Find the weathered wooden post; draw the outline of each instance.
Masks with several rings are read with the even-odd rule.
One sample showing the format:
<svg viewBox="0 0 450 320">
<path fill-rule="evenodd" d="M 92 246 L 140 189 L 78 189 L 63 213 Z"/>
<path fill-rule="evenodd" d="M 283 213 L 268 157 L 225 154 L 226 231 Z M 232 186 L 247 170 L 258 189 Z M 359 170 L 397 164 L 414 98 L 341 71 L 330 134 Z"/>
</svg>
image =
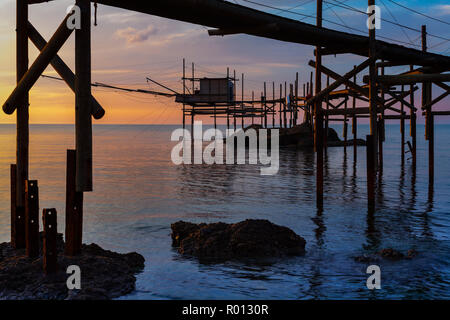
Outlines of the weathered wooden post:
<svg viewBox="0 0 450 320">
<path fill-rule="evenodd" d="M 67 150 L 66 187 L 66 214 L 65 237 L 65 253 L 70 256 L 73 256 L 79 254 L 81 250 L 82 240 L 83 210 L 83 192 L 76 192 L 76 150 Z"/>
<path fill-rule="evenodd" d="M 417 146 L 416 133 L 416 111 L 412 108 L 410 108 L 410 135 L 412 138 L 412 159 L 413 169 L 415 172 L 416 166 L 416 150 Z M 413 108 L 415 104 L 414 93 L 414 84 L 410 84 L 410 103 Z M 414 66 L 410 65 L 410 71 L 412 71 Z"/>
<path fill-rule="evenodd" d="M 89 0 L 77 0 L 76 5 L 80 8 L 81 18 L 80 16 L 81 28 L 75 30 L 75 67 L 76 71 L 75 88 L 75 117 L 76 147 L 76 192 L 88 192 L 93 191 L 92 160 L 92 141 L 91 94 L 91 9 Z"/>
<path fill-rule="evenodd" d="M 272 113 L 272 127 L 275 128 L 275 115 L 276 117 L 275 108 L 276 104 L 275 103 L 275 84 L 273 81 L 272 85 L 273 83 L 273 100 L 272 104 L 273 108 Z"/>
<path fill-rule="evenodd" d="M 323 124 L 322 101 L 322 97 L 316 100 L 314 109 L 315 121 L 314 131 L 315 135 L 316 162 L 316 201 L 319 208 L 323 208 L 323 167 L 324 163 L 323 144 Z M 321 68 L 322 64 L 321 47 L 317 45 L 316 50 L 316 59 L 315 82 L 315 94 L 318 95 L 321 90 Z M 322 0 L 317 0 L 317 17 L 316 21 L 318 27 L 322 27 Z"/>
<path fill-rule="evenodd" d="M 25 217 L 25 181 L 28 180 L 29 156 L 29 94 L 27 91 L 20 99 L 20 104 L 17 108 L 16 119 L 17 129 L 16 161 L 17 167 L 16 182 L 16 195 L 17 199 L 16 206 L 16 216 Z M 28 14 L 28 0 L 16 0 L 16 77 L 17 85 L 28 70 L 28 36 L 27 32 Z"/>
<path fill-rule="evenodd" d="M 401 114 L 400 124 L 401 140 L 401 161 L 402 165 L 404 164 L 405 156 L 405 125 L 404 108 L 404 104 L 402 99 L 401 104 L 401 110 L 400 108 Z M 404 92 L 404 85 L 402 85 L 401 87 L 402 95 Z"/>
<path fill-rule="evenodd" d="M 367 180 L 368 202 L 371 209 L 375 204 L 375 178 L 377 167 L 377 142 L 378 138 L 377 125 L 377 105 L 376 100 L 377 96 L 376 79 L 376 51 L 375 26 L 369 26 L 369 58 L 372 59 L 369 65 L 369 104 L 370 126 L 370 135 L 367 136 Z M 368 0 L 369 7 L 373 7 L 375 4 L 375 0 Z M 374 10 L 368 13 L 369 17 L 375 14 Z"/>
<path fill-rule="evenodd" d="M 183 125 L 183 129 L 185 129 L 185 121 L 186 113 L 185 109 L 186 103 L 185 105 L 186 93 L 186 71 L 185 58 L 183 58 L 183 103 L 182 108 L 183 116 L 182 121 Z M 228 76 L 227 77 L 228 79 Z M 227 115 L 228 117 L 228 114 Z"/>
<path fill-rule="evenodd" d="M 344 152 L 346 155 L 347 150 L 348 130 L 348 123 L 347 125 L 348 117 L 347 113 L 348 105 L 348 95 L 349 89 L 346 85 L 347 95 L 345 98 L 344 108 L 345 110 L 344 121 L 343 130 L 344 144 Z"/>
<path fill-rule="evenodd" d="M 367 166 L 367 183 L 368 201 L 368 205 L 372 210 L 375 206 L 375 177 L 374 162 L 377 160 L 373 153 L 374 151 L 374 145 L 375 143 L 373 135 L 366 135 L 366 142 L 367 148 L 366 146 Z"/>
<path fill-rule="evenodd" d="M 327 94 L 326 97 L 326 107 L 327 113 L 325 117 L 325 132 L 323 140 L 324 140 L 324 148 L 325 152 L 327 152 L 328 142 L 329 122 L 329 117 L 328 113 L 329 109 L 329 94 Z M 328 75 L 327 78 L 327 88 L 330 84 L 330 79 Z"/>
<path fill-rule="evenodd" d="M 353 151 L 354 161 L 356 164 L 357 158 L 357 119 L 356 114 L 353 114 L 352 121 L 353 144 Z M 356 93 L 354 93 L 353 96 L 352 103 L 352 107 L 355 112 L 356 106 Z M 356 85 L 356 73 L 353 78 L 353 81 Z M 356 66 L 354 66 L 354 69 L 356 69 Z"/>
<path fill-rule="evenodd" d="M 56 273 L 57 269 L 57 214 L 56 209 L 44 209 L 42 217 L 43 221 L 44 236 L 43 237 L 43 268 L 45 273 L 47 274 Z"/>
<path fill-rule="evenodd" d="M 287 109 L 286 111 L 287 107 L 287 83 L 285 80 L 284 87 L 284 95 L 285 99 L 284 110 L 284 127 L 286 128 L 288 127 L 287 122 Z"/>
<path fill-rule="evenodd" d="M 434 180 L 434 120 L 432 112 L 432 82 L 422 82 L 422 111 L 425 107 L 426 117 L 425 137 L 428 141 L 429 171 L 429 184 L 433 186 Z M 422 51 L 427 53 L 427 35 L 426 26 L 422 24 Z"/>
<path fill-rule="evenodd" d="M 39 244 L 40 240 L 39 235 L 39 201 L 38 182 L 35 180 L 26 180 L 25 199 L 25 223 L 26 245 L 26 252 L 28 257 L 34 258 L 39 256 Z"/>
<path fill-rule="evenodd" d="M 241 116 L 241 126 L 243 130 L 244 128 L 244 73 L 242 73 L 242 77 L 241 90 L 242 91 L 241 94 L 242 99 L 241 102 L 241 107 L 242 111 Z"/>
<path fill-rule="evenodd" d="M 280 129 L 283 127 L 282 114 L 283 113 L 282 110 L 283 103 L 281 102 L 282 100 L 282 84 L 280 84 L 280 96 L 279 113 Z"/>
<path fill-rule="evenodd" d="M 25 217 L 24 212 L 22 213 L 18 212 L 17 207 L 17 166 L 13 163 L 10 168 L 11 184 L 11 244 L 13 248 L 18 249 L 25 248 Z"/>
</svg>

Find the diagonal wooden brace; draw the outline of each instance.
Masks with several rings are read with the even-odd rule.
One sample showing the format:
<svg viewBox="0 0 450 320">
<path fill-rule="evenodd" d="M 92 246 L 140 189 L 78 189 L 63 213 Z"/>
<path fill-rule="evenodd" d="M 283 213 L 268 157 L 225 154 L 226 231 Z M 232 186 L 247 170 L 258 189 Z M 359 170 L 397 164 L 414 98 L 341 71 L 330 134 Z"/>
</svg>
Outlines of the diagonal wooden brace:
<svg viewBox="0 0 450 320">
<path fill-rule="evenodd" d="M 68 14 L 60 25 L 55 33 L 28 70 L 19 82 L 14 90 L 6 101 L 3 106 L 3 111 L 7 114 L 12 114 L 16 109 L 24 95 L 30 90 L 58 52 L 70 36 L 73 31 L 67 27 L 67 20 L 71 17 L 72 13 Z"/>
<path fill-rule="evenodd" d="M 55 70 L 61 77 L 71 89 L 75 93 L 75 75 L 71 70 L 59 56 L 55 54 L 55 56 L 50 62 L 52 66 Z M 45 40 L 29 21 L 28 23 L 28 34 L 29 38 L 38 49 L 42 51 L 47 44 Z M 95 119 L 101 119 L 105 115 L 105 111 L 96 99 L 92 96 L 91 100 L 92 108 L 92 114 Z"/>
<path fill-rule="evenodd" d="M 327 75 L 334 79 L 336 81 L 342 79 L 343 83 L 340 84 L 345 84 L 349 87 L 363 96 L 368 97 L 369 97 L 369 90 L 358 85 L 352 81 L 348 78 L 344 76 L 344 77 L 341 76 L 335 72 L 323 66 L 321 66 L 321 72 L 322 72 Z M 376 101 L 379 106 L 383 106 L 383 103 L 379 97 L 376 97 Z M 315 67 L 315 61 L 309 61 L 309 65 L 313 67 Z"/>
</svg>

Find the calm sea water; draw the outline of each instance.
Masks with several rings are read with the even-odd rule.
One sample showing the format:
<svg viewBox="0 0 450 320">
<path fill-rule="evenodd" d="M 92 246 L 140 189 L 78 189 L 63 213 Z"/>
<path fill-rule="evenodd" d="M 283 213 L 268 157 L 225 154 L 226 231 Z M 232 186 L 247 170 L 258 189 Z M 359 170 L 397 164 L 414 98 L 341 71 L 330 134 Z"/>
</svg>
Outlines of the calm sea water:
<svg viewBox="0 0 450 320">
<path fill-rule="evenodd" d="M 319 212 L 315 207 L 314 154 L 310 151 L 280 150 L 281 168 L 277 176 L 260 176 L 258 166 L 174 166 L 170 159 L 172 126 L 95 126 L 94 155 L 95 192 L 86 195 L 84 238 L 86 242 L 95 242 L 108 249 L 123 252 L 137 251 L 146 258 L 146 268 L 137 278 L 137 290 L 123 299 L 357 299 L 450 298 L 450 148 L 450 125 L 436 125 L 436 179 L 433 194 L 429 193 L 427 171 L 427 145 L 423 138 L 423 125 L 418 128 L 418 160 L 417 175 L 413 175 L 410 159 L 401 168 L 399 126 L 388 124 L 384 172 L 377 197 L 377 210 L 373 215 L 367 212 L 365 174 L 365 148 L 358 148 L 358 162 L 354 164 L 352 147 L 345 156 L 343 148 L 330 148 L 326 159 L 325 208 Z M 263 218 L 292 229 L 307 240 L 305 256 L 260 263 L 250 262 L 231 262 L 209 265 L 200 264 L 194 259 L 183 258 L 171 247 L 170 224 L 179 220 L 198 222 L 237 222 L 248 218 Z M 39 180 L 41 208 L 56 207 L 59 213 L 58 228 L 61 233 L 64 229 L 65 166 L 66 149 L 74 147 L 73 126 L 33 125 L 31 129 L 30 162 L 30 178 Z M 15 159 L 15 126 L 0 124 L 0 241 L 9 241 L 9 165 Z M 367 264 L 354 262 L 353 256 L 374 252 L 387 247 L 403 250 L 415 249 L 421 254 L 412 261 L 381 261 L 382 290 L 370 291 L 365 286 Z M 363 137 L 369 129 L 362 125 L 359 131 Z"/>
</svg>

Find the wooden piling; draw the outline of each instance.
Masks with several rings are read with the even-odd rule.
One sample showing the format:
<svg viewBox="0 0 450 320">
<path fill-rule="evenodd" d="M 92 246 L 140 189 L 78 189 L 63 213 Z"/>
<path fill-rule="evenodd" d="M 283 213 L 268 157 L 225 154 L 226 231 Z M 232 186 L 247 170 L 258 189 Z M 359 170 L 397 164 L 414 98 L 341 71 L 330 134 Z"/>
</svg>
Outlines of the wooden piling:
<svg viewBox="0 0 450 320">
<path fill-rule="evenodd" d="M 357 119 L 356 114 L 353 114 L 352 120 L 352 124 L 353 144 L 353 151 L 354 161 L 356 164 L 357 158 Z M 352 109 L 355 110 L 356 110 L 356 97 L 357 96 L 353 95 L 352 104 Z M 353 81 L 356 85 L 356 73 L 353 78 Z M 356 69 L 356 66 L 354 66 L 354 69 Z"/>
<path fill-rule="evenodd" d="M 40 243 L 39 234 L 39 200 L 38 181 L 34 180 L 27 180 L 26 183 L 25 195 L 26 193 L 25 202 L 25 230 L 26 252 L 27 256 L 31 258 L 35 258 L 39 256 L 39 241 Z"/>
<path fill-rule="evenodd" d="M 412 161 L 413 169 L 415 172 L 416 166 L 416 158 L 417 160 L 416 153 L 417 146 L 416 131 L 416 113 L 415 109 L 410 109 L 410 135 L 412 139 Z M 410 103 L 413 107 L 415 105 L 414 92 L 414 86 L 412 83 L 410 86 Z M 410 68 L 411 72 L 413 70 L 413 66 L 411 64 Z"/>
<path fill-rule="evenodd" d="M 372 147 L 375 149 L 370 154 L 374 157 L 375 169 L 377 166 L 377 152 L 377 141 L 378 137 L 377 128 L 377 105 L 376 101 L 377 99 L 376 76 L 376 63 L 375 59 L 376 55 L 376 39 L 375 28 L 373 25 L 369 30 L 369 56 L 372 60 L 370 61 L 369 68 L 369 94 L 370 134 L 374 140 Z M 375 5 L 375 0 L 368 0 L 368 6 L 371 7 Z M 368 14 L 370 16 L 376 13 L 372 12 Z"/>
<path fill-rule="evenodd" d="M 25 219 L 24 212 L 18 210 L 17 203 L 17 166 L 13 163 L 10 168 L 11 186 L 11 244 L 13 248 L 18 249 L 25 248 Z"/>
<path fill-rule="evenodd" d="M 186 83 L 185 85 L 186 77 L 186 72 L 185 59 L 183 58 L 183 95 L 183 103 L 182 108 L 183 116 L 182 121 L 183 125 L 183 129 L 185 129 L 185 119 L 186 113 L 185 108 L 186 104 L 184 103 L 186 96 Z"/>
<path fill-rule="evenodd" d="M 382 116 L 381 114 L 378 118 L 377 126 L 378 140 L 377 138 L 378 144 L 378 156 L 379 154 L 378 161 L 378 169 L 381 173 L 383 170 L 383 129 L 384 125 Z"/>
<path fill-rule="evenodd" d="M 51 274 L 56 272 L 58 268 L 57 265 L 57 214 L 56 209 L 44 209 L 42 217 L 43 221 L 43 231 L 44 229 L 43 238 L 43 267 L 45 274 Z"/>
<path fill-rule="evenodd" d="M 75 115 L 76 151 L 76 190 L 79 192 L 88 192 L 93 191 L 92 142 L 91 94 L 91 8 L 89 0 L 77 0 L 76 4 L 80 9 L 81 15 L 80 19 L 81 23 L 81 28 L 75 30 L 75 67 L 76 71 L 75 88 L 75 102 L 76 106 Z"/>
<path fill-rule="evenodd" d="M 28 180 L 29 156 L 29 94 L 27 90 L 21 97 L 16 114 L 16 129 L 17 133 L 16 146 L 16 156 L 17 172 L 16 177 L 17 181 L 16 186 L 17 208 L 16 215 L 25 217 L 25 181 Z M 28 0 L 17 0 L 16 17 L 16 79 L 18 84 L 28 70 L 28 36 L 27 32 L 28 14 Z"/>
<path fill-rule="evenodd" d="M 70 256 L 78 255 L 81 251 L 82 239 L 83 211 L 83 192 L 76 192 L 76 150 L 67 150 L 66 186 L 66 214 L 65 237 L 65 253 Z"/>
<path fill-rule="evenodd" d="M 369 208 L 375 208 L 375 175 L 376 177 L 375 168 L 375 162 L 374 149 L 375 151 L 374 145 L 375 143 L 373 135 L 367 135 L 366 140 L 367 167 L 367 186 L 368 200 L 368 204 Z"/>
<path fill-rule="evenodd" d="M 404 164 L 405 156 L 405 127 L 404 108 L 404 104 L 402 100 L 401 102 L 401 116 L 400 123 L 401 143 L 401 161 L 402 165 Z M 404 85 L 402 85 L 401 88 L 402 94 L 404 91 Z"/>
<path fill-rule="evenodd" d="M 316 201 L 319 208 L 323 208 L 323 168 L 324 164 L 323 143 L 323 124 L 322 101 L 320 98 L 316 100 L 314 109 L 315 117 L 315 125 L 314 125 L 316 157 L 317 157 L 316 166 Z M 316 50 L 316 61 L 315 84 L 315 94 L 317 95 L 321 90 L 321 66 L 322 64 L 321 47 L 317 45 Z M 318 27 L 322 27 L 322 0 L 317 0 L 317 17 L 316 21 Z"/>
</svg>

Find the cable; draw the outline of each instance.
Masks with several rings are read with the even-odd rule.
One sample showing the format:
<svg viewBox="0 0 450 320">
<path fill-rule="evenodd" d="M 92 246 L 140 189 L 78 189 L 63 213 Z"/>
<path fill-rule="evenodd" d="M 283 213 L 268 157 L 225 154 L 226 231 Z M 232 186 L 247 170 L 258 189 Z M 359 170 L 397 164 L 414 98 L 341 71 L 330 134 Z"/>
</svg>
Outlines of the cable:
<svg viewBox="0 0 450 320">
<path fill-rule="evenodd" d="M 322 18 L 322 20 L 332 24 L 336 25 L 353 30 L 361 33 L 366 34 L 366 31 L 344 25 L 324 18 Z M 378 37 L 382 39 L 385 39 L 391 41 L 413 46 L 420 47 L 420 45 L 415 44 L 391 38 L 384 36 L 379 35 Z M 270 8 L 271 9 L 280 10 L 282 9 L 278 8 L 264 4 L 258 3 L 254 1 L 248 0 L 240 0 L 250 3 L 264 7 Z M 306 17 L 311 17 L 315 18 L 315 16 L 308 15 L 300 13 L 295 12 L 291 12 L 289 13 Z"/>
<path fill-rule="evenodd" d="M 429 16 L 425 14 L 410 8 L 398 3 L 397 2 L 392 0 L 387 0 L 390 2 L 398 6 L 415 13 L 417 14 L 433 20 L 449 25 L 450 25 L 450 23 L 439 19 L 431 16 Z"/>
<path fill-rule="evenodd" d="M 360 13 L 364 15 L 367 15 L 367 13 L 363 11 L 349 5 L 337 0 L 331 0 L 335 2 L 336 2 L 336 6 L 349 10 Z M 392 21 L 387 19 L 381 18 L 382 21 L 398 26 L 420 33 L 422 32 L 421 30 L 408 26 Z M 429 33 L 427 33 L 427 35 L 444 40 L 450 41 L 450 38 L 447 38 Z M 324 2 L 330 3 L 329 2 L 325 0 Z"/>
</svg>

